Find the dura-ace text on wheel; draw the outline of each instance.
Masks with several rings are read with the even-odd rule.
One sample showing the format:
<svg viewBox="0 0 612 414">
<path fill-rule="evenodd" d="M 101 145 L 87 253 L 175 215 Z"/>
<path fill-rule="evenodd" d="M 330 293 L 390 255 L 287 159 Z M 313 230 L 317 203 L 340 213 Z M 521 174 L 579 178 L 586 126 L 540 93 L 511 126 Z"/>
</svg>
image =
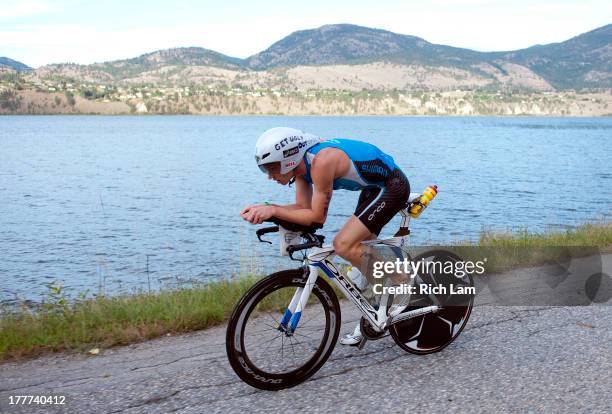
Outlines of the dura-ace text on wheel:
<svg viewBox="0 0 612 414">
<path fill-rule="evenodd" d="M 276 390 L 293 386 L 304 381 L 315 373 L 326 362 L 334 347 L 339 333 L 341 316 L 339 303 L 337 297 L 328 283 L 320 278 L 316 281 L 304 310 L 304 316 L 287 314 L 287 304 L 294 295 L 297 289 L 304 288 L 308 279 L 308 272 L 302 268 L 278 272 L 270 275 L 255 284 L 241 299 L 231 316 L 227 331 L 226 348 L 229 361 L 233 369 L 243 381 L 257 388 L 268 390 Z M 292 316 L 296 322 L 293 326 L 287 319 Z"/>
</svg>

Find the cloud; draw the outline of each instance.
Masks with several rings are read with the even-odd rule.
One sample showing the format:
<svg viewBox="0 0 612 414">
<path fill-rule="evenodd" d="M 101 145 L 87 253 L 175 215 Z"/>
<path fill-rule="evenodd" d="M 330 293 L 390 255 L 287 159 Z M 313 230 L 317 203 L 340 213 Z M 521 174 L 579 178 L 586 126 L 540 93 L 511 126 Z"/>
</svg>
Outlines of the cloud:
<svg viewBox="0 0 612 414">
<path fill-rule="evenodd" d="M 21 17 L 44 13 L 49 10 L 49 6 L 46 2 L 31 0 L 19 0 L 17 1 L 8 1 L 0 7 L 0 19 L 5 19 Z"/>
</svg>

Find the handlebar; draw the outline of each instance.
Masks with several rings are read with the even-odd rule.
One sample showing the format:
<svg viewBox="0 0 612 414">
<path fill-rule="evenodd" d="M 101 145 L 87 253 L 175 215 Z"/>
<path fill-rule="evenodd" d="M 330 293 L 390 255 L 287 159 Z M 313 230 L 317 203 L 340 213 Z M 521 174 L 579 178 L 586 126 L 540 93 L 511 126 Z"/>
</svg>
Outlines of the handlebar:
<svg viewBox="0 0 612 414">
<path fill-rule="evenodd" d="M 325 238 L 324 236 L 315 234 L 316 230 L 320 229 L 324 226 L 319 223 L 314 223 L 310 226 L 306 226 L 283 220 L 274 217 L 265 221 L 277 224 L 274 226 L 266 227 L 256 230 L 256 234 L 260 242 L 272 244 L 270 241 L 265 240 L 260 237 L 265 234 L 279 231 L 279 227 L 299 233 L 302 238 L 308 240 L 304 243 L 294 245 L 287 246 L 287 252 L 292 260 L 300 260 L 293 257 L 293 253 L 315 247 L 321 247 Z"/>
<path fill-rule="evenodd" d="M 269 227 L 261 228 L 256 231 L 256 234 L 260 242 L 264 242 L 267 243 L 272 244 L 270 241 L 264 240 L 260 237 L 266 233 L 277 232 L 279 231 L 279 226 L 277 225 L 278 226 L 273 226 Z"/>
<path fill-rule="evenodd" d="M 304 243 L 295 245 L 289 245 L 286 250 L 292 260 L 300 260 L 293 257 L 293 253 L 303 250 L 309 249 L 313 247 L 322 247 L 323 242 L 325 237 L 321 235 L 311 234 L 313 233 L 301 234 L 302 237 L 307 239 L 308 241 Z"/>
<path fill-rule="evenodd" d="M 325 236 L 318 235 L 314 235 L 315 240 L 311 240 L 301 244 L 288 246 L 286 250 L 292 260 L 301 260 L 293 258 L 293 253 L 303 250 L 309 249 L 313 247 L 321 247 Z"/>
</svg>

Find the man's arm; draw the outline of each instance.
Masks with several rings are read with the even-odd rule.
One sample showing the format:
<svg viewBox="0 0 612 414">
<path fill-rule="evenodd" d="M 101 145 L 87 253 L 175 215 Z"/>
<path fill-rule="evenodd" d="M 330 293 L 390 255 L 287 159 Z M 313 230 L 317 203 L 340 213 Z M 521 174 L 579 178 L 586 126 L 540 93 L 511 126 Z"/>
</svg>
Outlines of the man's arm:
<svg viewBox="0 0 612 414">
<path fill-rule="evenodd" d="M 270 206 L 279 207 L 290 210 L 308 209 L 311 207 L 312 193 L 312 185 L 308 183 L 302 178 L 298 177 L 295 182 L 296 186 L 296 203 L 287 205 L 270 204 L 266 202 L 266 205 Z M 240 214 L 242 215 L 248 211 L 255 207 L 261 206 L 261 204 L 254 204 L 246 207 L 242 210 Z"/>
<path fill-rule="evenodd" d="M 274 216 L 280 219 L 304 225 L 310 225 L 316 223 L 323 224 L 326 219 L 333 191 L 333 181 L 335 176 L 336 162 L 333 153 L 321 152 L 313 161 L 311 172 L 314 188 L 310 190 L 312 195 L 310 206 L 299 208 L 287 208 L 284 206 L 275 206 Z M 300 199 L 299 193 L 296 193 L 296 204 L 303 206 L 304 201 Z M 298 182 L 296 179 L 296 186 Z M 304 184 L 308 185 L 305 181 Z"/>
<path fill-rule="evenodd" d="M 271 204 L 277 207 L 281 207 L 288 210 L 311 209 L 312 194 L 313 195 L 312 185 L 306 182 L 303 178 L 299 177 L 295 179 L 296 196 L 296 200 L 294 204 L 285 205 L 281 205 Z"/>
</svg>

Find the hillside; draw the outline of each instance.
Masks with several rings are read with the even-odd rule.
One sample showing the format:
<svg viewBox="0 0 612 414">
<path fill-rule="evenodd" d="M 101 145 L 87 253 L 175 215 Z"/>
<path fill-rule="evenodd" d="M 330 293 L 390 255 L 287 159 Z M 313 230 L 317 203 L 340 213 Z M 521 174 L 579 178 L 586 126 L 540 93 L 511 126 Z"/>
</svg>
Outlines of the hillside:
<svg viewBox="0 0 612 414">
<path fill-rule="evenodd" d="M 557 89 L 606 88 L 612 88 L 612 23 L 605 26 L 575 37 L 564 42 L 545 45 L 538 45 L 525 49 L 501 54 L 501 59 L 527 67 L 547 80 Z"/>
<path fill-rule="evenodd" d="M 295 32 L 275 43 L 265 50 L 246 59 L 240 59 L 199 47 L 176 48 L 151 52 L 134 58 L 86 65 L 70 64 L 47 65 L 30 72 L 24 71 L 27 66 L 6 58 L 0 66 L 0 113 L 182 113 L 213 114 L 491 114 L 572 115 L 583 116 L 611 115 L 612 109 L 612 25 L 605 26 L 560 43 L 541 45 L 515 51 L 485 53 L 430 43 L 421 38 L 347 24 L 339 24 Z"/>
<path fill-rule="evenodd" d="M 335 88 L 340 89 L 379 89 L 440 90 L 485 88 L 494 89 L 518 88 L 536 91 L 595 89 L 608 89 L 612 87 L 612 25 L 605 26 L 560 43 L 534 46 L 526 49 L 504 52 L 482 52 L 429 43 L 422 38 L 348 24 L 336 24 L 292 33 L 263 51 L 243 60 L 199 47 L 177 48 L 157 51 L 134 58 L 86 65 L 64 64 L 47 65 L 35 71 L 35 76 L 41 79 L 61 79 L 108 84 L 206 85 L 230 88 L 240 86 L 294 90 Z M 373 67 L 379 70 L 393 68 L 390 75 L 386 72 L 373 73 Z M 336 71 L 341 66 L 342 74 Z"/>
<path fill-rule="evenodd" d="M 104 82 L 117 82 L 133 78 L 137 78 L 159 70 L 167 73 L 176 71 L 186 67 L 210 67 L 236 70 L 241 68 L 242 60 L 230 57 L 217 52 L 199 47 L 186 47 L 161 50 L 145 54 L 134 58 L 86 65 L 68 64 L 56 64 L 44 66 L 36 70 L 36 74 L 40 77 L 68 78 Z"/>
<path fill-rule="evenodd" d="M 7 68 L 13 70 L 17 72 L 27 72 L 32 71 L 32 68 L 28 66 L 21 62 L 13 60 L 9 58 L 5 57 L 0 57 L 0 68 Z"/>
<path fill-rule="evenodd" d="M 433 68 L 453 68 L 466 70 L 472 75 L 492 78 L 504 84 L 503 78 L 540 78 L 554 89 L 612 88 L 612 24 L 602 27 L 560 43 L 541 45 L 510 52 L 477 52 L 472 50 L 432 44 L 418 37 L 398 34 L 387 31 L 345 24 L 323 26 L 317 29 L 297 31 L 277 42 L 264 51 L 246 59 L 247 66 L 257 70 L 291 66 L 302 66 L 349 65 L 378 62 L 385 62 Z"/>
<path fill-rule="evenodd" d="M 267 69 L 275 67 L 305 65 L 323 65 L 369 63 L 381 61 L 414 65 L 467 67 L 472 64 L 484 61 L 482 53 L 464 49 L 432 44 L 418 37 L 393 33 L 388 31 L 347 24 L 326 25 L 316 29 L 297 31 L 277 42 L 264 51 L 250 57 L 246 61 L 247 66 L 254 69 Z"/>
</svg>

